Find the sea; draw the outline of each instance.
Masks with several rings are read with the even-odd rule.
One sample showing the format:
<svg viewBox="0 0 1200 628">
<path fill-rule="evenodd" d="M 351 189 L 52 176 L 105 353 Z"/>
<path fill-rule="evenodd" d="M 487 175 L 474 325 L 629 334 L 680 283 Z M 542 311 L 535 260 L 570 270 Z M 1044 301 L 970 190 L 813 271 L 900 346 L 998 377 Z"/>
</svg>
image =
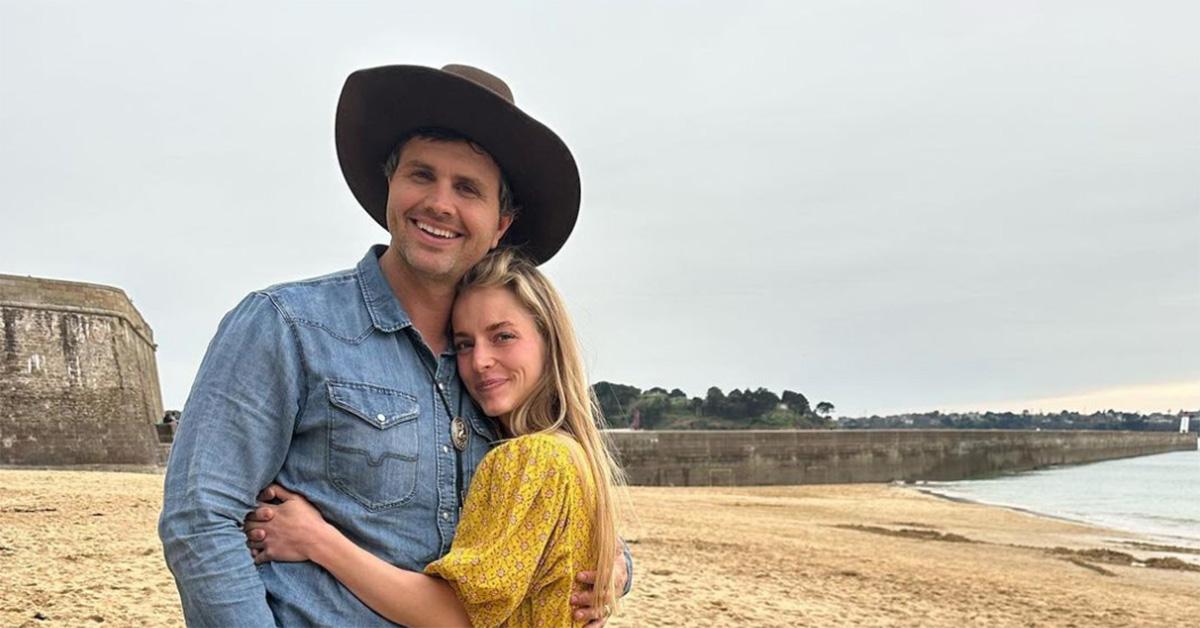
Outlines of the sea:
<svg viewBox="0 0 1200 628">
<path fill-rule="evenodd" d="M 1200 451 L 1178 451 L 1169 453 L 1070 466 L 1055 467 L 982 479 L 947 482 L 927 482 L 921 488 L 932 493 L 952 498 L 1019 509 L 1034 513 L 1136 533 L 1165 544 L 1200 549 Z"/>
</svg>

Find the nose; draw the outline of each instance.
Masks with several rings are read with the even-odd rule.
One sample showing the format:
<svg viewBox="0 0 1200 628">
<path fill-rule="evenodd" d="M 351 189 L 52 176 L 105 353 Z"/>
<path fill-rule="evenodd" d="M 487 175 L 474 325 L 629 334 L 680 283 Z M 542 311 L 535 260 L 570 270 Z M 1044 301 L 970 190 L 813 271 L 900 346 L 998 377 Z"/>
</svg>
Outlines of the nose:
<svg viewBox="0 0 1200 628">
<path fill-rule="evenodd" d="M 472 350 L 472 365 L 476 373 L 482 374 L 493 366 L 495 361 L 489 349 L 477 343 Z"/>
<path fill-rule="evenodd" d="M 427 208 L 440 217 L 446 217 L 453 214 L 454 206 L 452 201 L 453 193 L 452 182 L 448 181 L 440 181 L 435 185 L 431 186 L 426 201 Z"/>
</svg>

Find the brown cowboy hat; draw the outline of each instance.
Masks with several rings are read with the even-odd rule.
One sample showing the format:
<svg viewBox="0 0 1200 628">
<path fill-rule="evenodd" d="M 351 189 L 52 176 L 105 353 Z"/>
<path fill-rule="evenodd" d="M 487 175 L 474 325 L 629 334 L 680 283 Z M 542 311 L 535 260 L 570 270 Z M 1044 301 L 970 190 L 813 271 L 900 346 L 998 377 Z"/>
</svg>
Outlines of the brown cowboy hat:
<svg viewBox="0 0 1200 628">
<path fill-rule="evenodd" d="M 338 102 L 335 130 L 336 146 L 342 172 L 353 194 L 375 221 L 386 228 L 387 181 L 383 173 L 382 165 L 400 138 L 408 132 L 422 127 L 443 127 L 465 135 L 488 151 L 508 180 L 520 212 L 501 243 L 519 247 L 539 264 L 551 258 L 566 241 L 576 222 L 580 200 L 579 172 L 568 148 L 554 132 L 516 107 L 510 89 L 502 80 L 474 67 L 452 64 L 439 69 L 407 65 L 393 65 L 359 70 L 348 76 Z"/>
</svg>

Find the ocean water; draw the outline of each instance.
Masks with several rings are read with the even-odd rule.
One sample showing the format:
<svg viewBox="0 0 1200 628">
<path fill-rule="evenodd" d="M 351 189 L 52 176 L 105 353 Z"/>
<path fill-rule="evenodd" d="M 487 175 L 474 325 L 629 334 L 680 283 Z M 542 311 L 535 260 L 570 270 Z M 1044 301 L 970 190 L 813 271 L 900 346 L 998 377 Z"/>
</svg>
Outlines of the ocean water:
<svg viewBox="0 0 1200 628">
<path fill-rule="evenodd" d="M 1025 472 L 987 479 L 928 483 L 923 488 L 944 496 L 1022 509 L 1036 513 L 1142 534 L 1172 545 L 1200 548 L 1200 451 L 1182 451 L 1170 453 Z"/>
</svg>

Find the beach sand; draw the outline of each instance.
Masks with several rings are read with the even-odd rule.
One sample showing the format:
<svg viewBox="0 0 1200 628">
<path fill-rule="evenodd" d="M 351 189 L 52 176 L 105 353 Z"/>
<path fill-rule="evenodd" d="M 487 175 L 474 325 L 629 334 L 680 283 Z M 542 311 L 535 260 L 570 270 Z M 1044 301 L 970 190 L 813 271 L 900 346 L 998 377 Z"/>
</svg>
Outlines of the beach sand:
<svg viewBox="0 0 1200 628">
<path fill-rule="evenodd" d="M 740 625 L 757 626 L 826 625 L 918 626 L 1015 625 L 1073 626 L 1190 625 L 1200 613 L 1200 572 L 1122 564 L 1125 554 L 1144 559 L 1163 555 L 1136 545 L 1138 537 L 992 507 L 952 502 L 898 486 L 854 485 L 744 488 L 631 488 L 637 519 L 626 531 L 637 562 L 637 582 L 612 626 Z M 162 475 L 92 471 L 0 470 L 0 626 L 96 625 L 182 625 L 178 599 L 154 530 L 161 496 Z"/>
</svg>

